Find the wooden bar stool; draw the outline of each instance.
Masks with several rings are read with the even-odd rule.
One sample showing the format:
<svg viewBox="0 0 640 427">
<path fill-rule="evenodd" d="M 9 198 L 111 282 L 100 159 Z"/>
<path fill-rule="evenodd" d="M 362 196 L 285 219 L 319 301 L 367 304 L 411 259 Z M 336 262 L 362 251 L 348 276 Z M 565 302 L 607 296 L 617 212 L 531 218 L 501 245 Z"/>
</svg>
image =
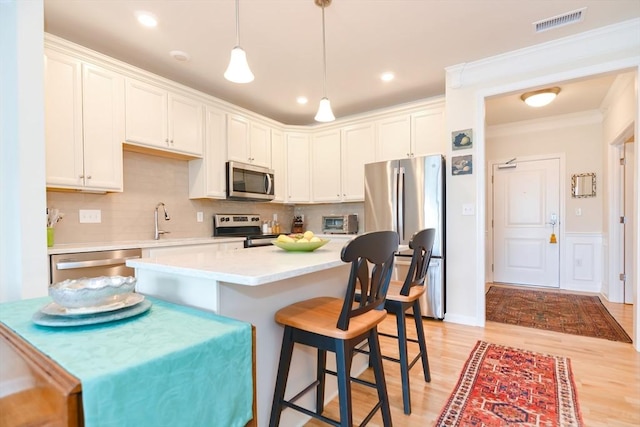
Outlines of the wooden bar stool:
<svg viewBox="0 0 640 427">
<path fill-rule="evenodd" d="M 393 361 L 400 364 L 403 395 L 404 414 L 411 414 L 410 383 L 409 371 L 416 363 L 421 358 L 425 382 L 431 382 L 427 350 L 419 300 L 426 290 L 427 271 L 430 261 L 436 230 L 432 228 L 419 231 L 412 236 L 409 246 L 413 251 L 411 262 L 404 282 L 391 280 L 385 303 L 385 310 L 396 315 L 398 335 L 379 333 L 381 335 L 397 339 L 400 359 L 384 356 L 384 359 Z M 416 329 L 417 339 L 407 338 L 406 312 L 412 308 Z M 419 352 L 409 363 L 407 342 L 419 343 Z"/>
<path fill-rule="evenodd" d="M 410 383 L 409 371 L 416 363 L 421 358 L 425 381 L 430 382 L 430 373 L 427 350 L 419 300 L 426 289 L 425 284 L 435 236 L 435 229 L 426 229 L 415 233 L 410 240 L 409 246 L 413 251 L 411 262 L 404 282 L 391 280 L 385 303 L 385 310 L 396 315 L 397 335 L 379 332 L 380 336 L 394 338 L 398 340 L 399 359 L 383 355 L 383 359 L 395 362 L 400 364 L 403 396 L 403 408 L 405 414 L 411 414 Z M 412 308 L 416 329 L 417 339 L 407 338 L 406 312 Z M 407 342 L 418 343 L 420 352 L 409 362 Z M 367 350 L 357 349 L 356 351 L 367 354 Z M 356 294 L 356 299 L 360 298 Z"/>
<path fill-rule="evenodd" d="M 371 419 L 377 410 L 381 409 L 384 427 L 392 424 L 378 337 L 377 326 L 385 317 L 384 303 L 393 268 L 394 256 L 399 244 L 398 233 L 391 231 L 380 231 L 361 235 L 348 242 L 341 251 L 341 260 L 352 264 L 344 298 L 320 297 L 299 302 L 280 309 L 275 315 L 275 320 L 284 327 L 284 333 L 269 426 L 274 427 L 279 425 L 282 410 L 288 407 L 335 426 L 353 426 L 352 417 L 351 380 L 376 388 L 379 400 L 363 421 L 363 426 Z M 317 365 L 316 380 L 290 400 L 284 398 L 290 364 L 295 342 L 317 348 Z M 355 346 L 368 341 L 370 352 L 370 364 L 374 369 L 375 383 L 349 377 Z M 337 375 L 340 413 L 339 421 L 323 416 L 325 377 L 327 373 Z M 295 399 L 315 388 L 316 392 L 316 407 L 315 412 L 295 404 Z M 326 351 L 336 353 L 336 373 L 326 370 Z M 355 301 L 356 288 L 363 297 L 359 303 Z"/>
</svg>

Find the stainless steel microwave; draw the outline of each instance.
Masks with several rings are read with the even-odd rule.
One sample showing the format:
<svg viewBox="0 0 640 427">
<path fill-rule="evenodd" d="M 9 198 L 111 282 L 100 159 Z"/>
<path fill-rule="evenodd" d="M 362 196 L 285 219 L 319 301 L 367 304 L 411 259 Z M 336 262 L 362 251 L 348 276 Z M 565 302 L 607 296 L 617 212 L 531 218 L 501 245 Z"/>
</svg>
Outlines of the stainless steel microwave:
<svg viewBox="0 0 640 427">
<path fill-rule="evenodd" d="M 269 201 L 274 199 L 274 171 L 266 167 L 259 166 L 230 161 L 226 163 L 227 199 L 238 200 Z"/>
<path fill-rule="evenodd" d="M 357 234 L 358 230 L 358 218 L 357 214 L 347 214 L 349 215 L 344 215 L 322 216 L 322 232 L 325 234 Z"/>
</svg>

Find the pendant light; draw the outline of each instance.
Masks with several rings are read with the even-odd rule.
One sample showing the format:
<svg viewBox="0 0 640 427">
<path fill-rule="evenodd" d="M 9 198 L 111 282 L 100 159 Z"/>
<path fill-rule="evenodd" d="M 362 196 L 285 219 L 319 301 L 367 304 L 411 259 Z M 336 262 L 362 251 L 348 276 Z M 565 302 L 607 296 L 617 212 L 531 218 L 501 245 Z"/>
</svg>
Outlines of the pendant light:
<svg viewBox="0 0 640 427">
<path fill-rule="evenodd" d="M 330 122 L 335 120 L 335 117 L 331 109 L 331 105 L 326 93 L 326 52 L 325 29 L 325 20 L 324 9 L 331 4 L 331 0 L 314 0 L 315 4 L 322 8 L 322 26 L 323 48 L 323 97 L 320 102 L 318 111 L 314 119 L 319 122 Z"/>
<path fill-rule="evenodd" d="M 232 49 L 230 61 L 227 69 L 224 74 L 224 77 L 228 80 L 235 83 L 248 83 L 254 80 L 254 76 L 249 67 L 247 60 L 245 51 L 241 47 L 239 41 L 239 0 L 235 0 L 236 12 L 236 46 Z"/>
</svg>

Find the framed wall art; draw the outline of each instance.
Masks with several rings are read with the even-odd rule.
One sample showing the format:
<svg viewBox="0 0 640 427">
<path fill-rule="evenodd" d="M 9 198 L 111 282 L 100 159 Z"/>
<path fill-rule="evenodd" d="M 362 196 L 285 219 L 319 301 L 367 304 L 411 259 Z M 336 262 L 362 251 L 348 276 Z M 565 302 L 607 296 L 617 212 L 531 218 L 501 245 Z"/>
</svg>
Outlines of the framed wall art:
<svg viewBox="0 0 640 427">
<path fill-rule="evenodd" d="M 472 129 L 463 130 L 457 131 L 452 132 L 452 150 L 458 150 L 472 148 L 473 144 L 473 133 Z"/>
<path fill-rule="evenodd" d="M 454 176 L 472 174 L 473 168 L 472 155 L 466 155 L 462 156 L 458 156 L 452 157 L 452 173 Z"/>
</svg>

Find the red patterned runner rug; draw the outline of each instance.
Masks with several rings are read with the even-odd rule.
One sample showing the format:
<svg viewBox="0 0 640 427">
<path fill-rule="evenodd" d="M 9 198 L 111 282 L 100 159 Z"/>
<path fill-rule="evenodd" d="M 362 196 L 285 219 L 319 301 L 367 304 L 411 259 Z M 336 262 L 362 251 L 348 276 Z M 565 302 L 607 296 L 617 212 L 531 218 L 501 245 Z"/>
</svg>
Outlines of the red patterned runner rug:
<svg viewBox="0 0 640 427">
<path fill-rule="evenodd" d="M 494 426 L 545 427 L 570 427 L 583 425 L 578 405 L 569 358 L 536 353 L 478 341 L 466 363 L 458 383 L 441 413 L 435 426 L 484 427 Z"/>
<path fill-rule="evenodd" d="M 631 343 L 631 339 L 622 327 L 608 311 L 601 301 L 598 296 L 578 295 L 538 290 L 530 290 L 498 287 L 492 286 L 486 294 L 486 320 L 571 334 Z"/>
</svg>

